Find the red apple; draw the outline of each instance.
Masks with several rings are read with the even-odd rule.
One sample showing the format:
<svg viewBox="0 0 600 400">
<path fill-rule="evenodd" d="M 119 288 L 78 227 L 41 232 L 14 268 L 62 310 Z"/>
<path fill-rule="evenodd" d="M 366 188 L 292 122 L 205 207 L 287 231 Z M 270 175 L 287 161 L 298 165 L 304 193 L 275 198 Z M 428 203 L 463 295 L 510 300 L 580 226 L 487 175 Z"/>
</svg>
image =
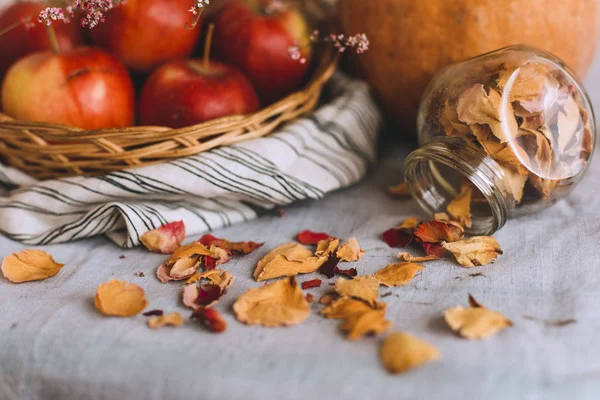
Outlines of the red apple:
<svg viewBox="0 0 600 400">
<path fill-rule="evenodd" d="M 39 11 L 48 6 L 47 2 L 18 2 L 5 9 L 0 15 L 0 31 L 29 18 L 29 23 L 21 25 L 0 36 L 0 47 L 1 51 L 0 62 L 0 79 L 12 64 L 20 58 L 30 53 L 51 48 L 48 35 L 44 23 L 38 22 Z M 53 24 L 60 50 L 67 51 L 84 43 L 84 36 L 76 21 L 65 23 L 61 21 Z"/>
<path fill-rule="evenodd" d="M 126 66 L 139 72 L 146 72 L 168 61 L 189 56 L 195 47 L 201 30 L 200 26 L 186 30 L 185 23 L 191 23 L 194 16 L 188 11 L 194 4 L 195 0 L 128 0 L 125 5 L 116 8 L 106 13 L 106 22 L 100 24 L 91 30 L 91 35 L 96 44 L 104 48 L 121 59 Z"/>
<path fill-rule="evenodd" d="M 257 111 L 259 107 L 259 101 L 256 93 L 252 85 L 243 73 L 232 67 L 217 62 L 211 61 L 208 65 L 201 60 L 178 60 L 166 64 L 154 71 L 142 90 L 140 108 L 140 124 L 145 125 L 157 125 L 178 128 L 201 123 L 216 118 L 233 115 L 242 115 Z"/>
<path fill-rule="evenodd" d="M 307 73 L 308 64 L 290 59 L 289 47 L 298 46 L 302 48 L 303 57 L 308 58 L 310 54 L 310 30 L 307 22 L 302 14 L 291 6 L 282 10 L 275 10 L 268 14 L 261 7 L 237 0 L 224 6 L 215 17 L 215 28 L 214 51 L 216 58 L 238 67 L 248 75 L 264 101 L 268 103 L 278 100 L 300 88 Z"/>
<path fill-rule="evenodd" d="M 96 129 L 128 126 L 132 125 L 134 117 L 134 96 L 133 85 L 126 69 L 116 58 L 98 49 L 87 47 L 83 47 L 57 54 L 50 51 L 36 52 L 22 58 L 13 65 L 7 73 L 2 86 L 2 101 L 5 113 L 19 120 L 38 121 L 64 124 L 87 129 Z"/>
</svg>

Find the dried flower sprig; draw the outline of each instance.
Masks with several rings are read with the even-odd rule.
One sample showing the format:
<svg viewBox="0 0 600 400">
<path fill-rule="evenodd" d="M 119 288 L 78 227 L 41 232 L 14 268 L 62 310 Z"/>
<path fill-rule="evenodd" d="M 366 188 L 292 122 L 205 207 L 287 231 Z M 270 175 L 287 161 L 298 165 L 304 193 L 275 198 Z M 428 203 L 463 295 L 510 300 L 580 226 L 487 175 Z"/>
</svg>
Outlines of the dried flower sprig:
<svg viewBox="0 0 600 400">
<path fill-rule="evenodd" d="M 105 21 L 105 13 L 110 10 L 125 4 L 127 0 L 65 0 L 62 7 L 48 7 L 42 10 L 38 16 L 38 21 L 49 26 L 56 21 L 70 22 L 77 12 L 84 14 L 80 22 L 82 27 L 92 28 L 100 23 Z"/>
<path fill-rule="evenodd" d="M 189 29 L 194 29 L 197 25 L 206 6 L 210 5 L 209 0 L 195 0 L 195 4 L 188 11 L 194 15 L 194 19 L 192 23 L 191 23 L 188 28 L 188 24 L 186 22 L 186 28 Z"/>
<path fill-rule="evenodd" d="M 341 53 L 345 52 L 348 49 L 354 49 L 357 54 L 361 54 L 369 50 L 370 42 L 366 34 L 362 33 L 349 36 L 341 34 L 332 34 L 322 37 L 319 30 L 314 30 L 310 37 L 310 43 L 332 43 L 334 47 Z M 302 51 L 303 47 L 297 45 L 295 46 L 289 47 L 288 51 L 291 58 L 303 64 L 307 62 L 306 58 L 302 56 Z"/>
</svg>

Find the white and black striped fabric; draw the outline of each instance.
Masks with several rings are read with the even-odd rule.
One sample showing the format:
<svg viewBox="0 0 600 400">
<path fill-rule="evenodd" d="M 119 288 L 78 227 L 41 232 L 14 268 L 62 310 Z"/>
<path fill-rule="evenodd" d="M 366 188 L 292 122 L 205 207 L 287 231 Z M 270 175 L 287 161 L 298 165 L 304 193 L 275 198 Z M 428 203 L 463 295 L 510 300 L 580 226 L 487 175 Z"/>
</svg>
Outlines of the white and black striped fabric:
<svg viewBox="0 0 600 400">
<path fill-rule="evenodd" d="M 31 245 L 58 243 L 104 234 L 120 246 L 131 247 L 139 244 L 139 238 L 144 232 L 171 221 L 184 220 L 188 234 L 195 234 L 255 218 L 266 210 L 308 198 L 321 198 L 328 192 L 353 184 L 365 175 L 368 165 L 375 161 L 377 137 L 382 119 L 367 85 L 338 74 L 327 87 L 332 99 L 309 116 L 295 121 L 269 136 L 158 165 L 112 173 L 101 177 L 78 177 L 38 182 L 14 169 L 0 164 L 0 184 L 4 191 L 0 196 L 0 232 L 10 238 Z"/>
</svg>

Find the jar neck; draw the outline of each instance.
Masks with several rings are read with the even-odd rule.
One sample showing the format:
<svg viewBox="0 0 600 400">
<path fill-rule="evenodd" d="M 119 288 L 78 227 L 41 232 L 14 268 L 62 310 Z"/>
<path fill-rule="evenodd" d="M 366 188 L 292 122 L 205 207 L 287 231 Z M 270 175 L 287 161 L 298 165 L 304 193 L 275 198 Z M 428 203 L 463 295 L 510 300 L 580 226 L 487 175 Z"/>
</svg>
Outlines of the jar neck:
<svg viewBox="0 0 600 400">
<path fill-rule="evenodd" d="M 510 187 L 504 176 L 504 172 L 498 163 L 481 151 L 468 145 L 461 139 L 440 136 L 434 138 L 410 154 L 405 161 L 405 180 L 412 196 L 426 212 L 432 215 L 437 212 L 446 212 L 446 206 L 459 194 L 461 182 L 465 179 L 469 181 L 478 189 L 482 196 L 474 197 L 471 204 L 472 220 L 472 227 L 465 230 L 471 235 L 490 235 L 501 228 L 505 223 L 509 210 L 514 207 L 514 201 L 510 193 Z"/>
</svg>

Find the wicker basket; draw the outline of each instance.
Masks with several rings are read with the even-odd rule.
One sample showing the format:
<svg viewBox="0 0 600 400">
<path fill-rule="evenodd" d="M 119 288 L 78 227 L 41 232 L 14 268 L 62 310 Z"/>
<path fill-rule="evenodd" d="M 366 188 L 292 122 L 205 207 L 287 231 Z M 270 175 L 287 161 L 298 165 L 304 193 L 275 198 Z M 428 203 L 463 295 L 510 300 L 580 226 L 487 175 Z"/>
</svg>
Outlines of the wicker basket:
<svg viewBox="0 0 600 400">
<path fill-rule="evenodd" d="M 179 129 L 151 126 L 137 126 L 118 129 L 108 129 L 88 131 L 69 126 L 37 122 L 18 121 L 0 112 L 0 160 L 40 179 L 48 179 L 78 175 L 93 176 L 124 169 L 160 163 L 170 159 L 198 154 L 219 146 L 224 146 L 267 135 L 281 125 L 313 110 L 317 104 L 323 87 L 336 69 L 338 57 L 332 49 L 324 49 L 318 56 L 319 64 L 315 66 L 312 76 L 305 88 L 253 114 L 221 118 L 204 123 Z"/>
</svg>

